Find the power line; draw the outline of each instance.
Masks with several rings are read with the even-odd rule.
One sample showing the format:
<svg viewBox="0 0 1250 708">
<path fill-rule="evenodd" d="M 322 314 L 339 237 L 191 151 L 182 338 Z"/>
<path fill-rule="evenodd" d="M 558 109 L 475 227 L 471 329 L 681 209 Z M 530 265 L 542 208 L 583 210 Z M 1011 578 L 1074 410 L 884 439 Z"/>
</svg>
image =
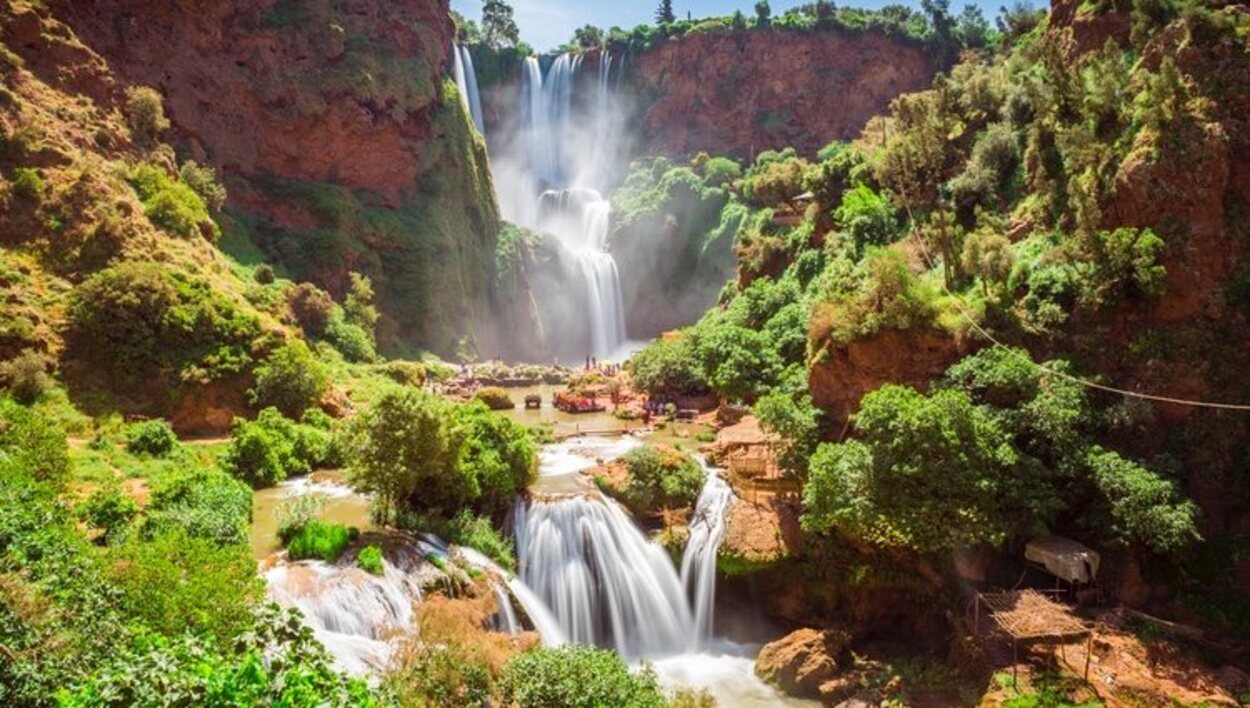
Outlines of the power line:
<svg viewBox="0 0 1250 708">
<path fill-rule="evenodd" d="M 1240 411 L 1250 411 L 1250 405 L 1195 400 L 1138 392 L 1103 384 L 1057 370 L 1034 361 L 1030 357 L 1021 355 L 1019 349 L 1006 345 L 981 326 L 965 307 L 962 297 L 948 289 L 944 278 L 941 285 L 943 291 L 952 298 L 960 314 L 976 332 L 989 341 L 995 346 L 1006 351 L 1012 356 L 1034 367 L 1042 372 L 1089 388 L 1143 400 L 1194 407 Z M 907 212 L 909 223 L 909 234 L 918 244 L 927 266 L 931 270 L 936 268 L 935 262 L 928 251 L 923 238 L 918 232 L 915 219 L 905 192 L 900 189 L 904 207 Z"/>
</svg>

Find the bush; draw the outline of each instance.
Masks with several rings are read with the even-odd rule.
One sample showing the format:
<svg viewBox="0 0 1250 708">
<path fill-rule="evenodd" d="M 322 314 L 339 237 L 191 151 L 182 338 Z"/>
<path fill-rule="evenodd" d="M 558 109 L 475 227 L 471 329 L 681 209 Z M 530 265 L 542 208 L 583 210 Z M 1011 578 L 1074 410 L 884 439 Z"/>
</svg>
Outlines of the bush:
<svg viewBox="0 0 1250 708">
<path fill-rule="evenodd" d="M 70 457 L 65 433 L 45 417 L 7 398 L 0 398 L 0 473 L 15 475 L 27 475 L 38 481 L 49 482 L 59 485 L 68 478 L 70 471 Z"/>
<path fill-rule="evenodd" d="M 288 557 L 293 560 L 317 559 L 330 563 L 336 562 L 359 532 L 355 529 L 342 525 L 313 520 L 304 525 L 291 539 L 287 545 Z"/>
<path fill-rule="evenodd" d="M 691 339 L 688 334 L 674 339 L 661 339 L 652 343 L 632 357 L 628 364 L 634 386 L 653 396 L 696 395 L 707 392 L 708 386 L 701 373 Z"/>
<path fill-rule="evenodd" d="M 274 407 L 262 410 L 255 421 L 236 419 L 232 427 L 230 445 L 223 459 L 223 465 L 235 476 L 256 488 L 272 486 L 292 476 L 306 474 L 316 468 L 341 461 L 341 453 L 330 431 L 317 426 L 293 421 L 285 417 Z M 306 416 L 303 420 L 316 422 L 316 416 Z"/>
<path fill-rule="evenodd" d="M 124 112 L 133 136 L 137 142 L 150 143 L 156 142 L 159 135 L 170 127 L 170 123 L 165 114 L 161 95 L 154 88 L 138 86 L 127 89 Z"/>
<path fill-rule="evenodd" d="M 41 399 L 52 387 L 53 383 L 46 370 L 46 362 L 43 356 L 32 350 L 26 350 L 13 359 L 0 365 L 0 378 L 13 398 L 22 404 L 30 405 Z"/>
<path fill-rule="evenodd" d="M 174 235 L 188 238 L 200 235 L 214 241 L 220 237 L 220 229 L 211 216 L 205 203 L 195 191 L 185 183 L 171 178 L 159 165 L 141 164 L 131 174 L 129 180 L 136 190 L 145 207 L 145 213 L 154 224 Z"/>
<path fill-rule="evenodd" d="M 402 659 L 400 667 L 386 675 L 387 688 L 394 693 L 400 705 L 429 706 L 479 706 L 492 705 L 492 676 L 490 670 L 474 651 L 457 643 L 423 643 Z"/>
<path fill-rule="evenodd" d="M 110 578 L 123 591 L 123 605 L 127 614 L 140 619 L 149 627 L 171 638 L 191 631 L 211 638 L 224 649 L 249 623 L 251 611 L 263 595 L 263 584 L 256 574 L 256 562 L 245 544 L 220 545 L 209 539 L 190 536 L 180 531 L 172 531 L 148 540 L 136 538 L 109 550 Z"/>
<path fill-rule="evenodd" d="M 127 450 L 133 454 L 157 457 L 164 457 L 173 451 L 178 442 L 178 438 L 165 420 L 161 419 L 156 419 L 134 424 L 127 428 Z"/>
<path fill-rule="evenodd" d="M 329 325 L 334 309 L 334 302 L 328 293 L 311 283 L 300 283 L 288 291 L 287 302 L 292 314 L 306 336 L 316 338 L 324 336 Z"/>
<path fill-rule="evenodd" d="M 102 531 L 101 540 L 106 543 L 112 543 L 122 537 L 124 532 L 139 514 L 139 506 L 131 499 L 115 487 L 96 491 L 77 507 L 76 511 L 79 518 L 90 527 Z"/>
<path fill-rule="evenodd" d="M 851 236 L 861 253 L 866 246 L 875 245 L 879 246 L 888 244 L 897 239 L 901 231 L 895 208 L 886 197 L 875 192 L 865 185 L 859 184 L 842 194 L 841 204 L 834 214 L 834 218 L 840 227 Z"/>
<path fill-rule="evenodd" d="M 758 158 L 756 165 L 743 181 L 743 197 L 753 205 L 763 207 L 777 207 L 787 204 L 795 197 L 803 193 L 805 176 L 809 165 L 800 158 L 796 157 L 775 161 L 768 161 L 764 153 Z"/>
<path fill-rule="evenodd" d="M 227 194 L 225 189 L 218 179 L 215 169 L 210 166 L 202 166 L 194 161 L 190 160 L 183 163 L 179 169 L 179 176 L 182 182 L 192 189 L 212 211 L 219 212 L 224 206 L 227 198 Z"/>
<path fill-rule="evenodd" d="M 1191 500 L 1181 498 L 1173 483 L 1139 464 L 1123 458 L 1115 452 L 1093 447 L 1087 452 L 1085 461 L 1108 509 L 1109 520 L 1101 532 L 1121 542 L 1137 542 L 1160 554 L 1174 554 L 1200 540 L 1196 524 L 1197 507 Z"/>
<path fill-rule="evenodd" d="M 697 499 L 705 480 L 703 471 L 695 460 L 688 455 L 675 450 L 647 445 L 630 450 L 622 459 L 628 471 L 628 477 L 621 495 L 628 506 L 639 513 L 654 513 L 662 510 L 692 507 Z"/>
<path fill-rule="evenodd" d="M 277 506 L 274 513 L 277 524 L 277 534 L 285 546 L 300 530 L 320 514 L 326 503 L 326 496 L 319 494 L 305 494 L 296 496 L 284 501 Z"/>
<path fill-rule="evenodd" d="M 42 198 L 46 185 L 38 170 L 34 168 L 17 168 L 14 173 L 12 188 L 14 194 L 23 199 L 37 203 Z"/>
<path fill-rule="evenodd" d="M 710 187 L 723 187 L 732 183 L 741 178 L 742 174 L 742 167 L 735 161 L 725 157 L 715 157 L 710 159 L 703 165 L 701 173 L 705 184 Z"/>
<path fill-rule="evenodd" d="M 329 374 L 302 340 L 294 340 L 271 353 L 264 363 L 256 367 L 256 383 L 249 393 L 252 404 L 261 407 L 275 407 L 289 417 L 296 418 L 302 415 L 306 409 L 319 403 L 329 384 Z"/>
<path fill-rule="evenodd" d="M 221 545 L 242 544 L 247 541 L 252 512 L 252 492 L 243 484 L 218 470 L 202 470 L 178 475 L 161 481 L 153 487 L 141 529 L 142 536 L 148 539 L 178 531 L 190 537 L 209 540 Z"/>
<path fill-rule="evenodd" d="M 344 320 L 342 314 L 336 312 L 331 318 L 324 337 L 350 362 L 365 363 L 372 362 L 378 359 L 372 337 L 360 326 Z"/>
<path fill-rule="evenodd" d="M 268 264 L 260 264 L 254 269 L 253 278 L 258 284 L 265 285 L 275 283 L 276 277 L 273 267 Z"/>
<path fill-rule="evenodd" d="M 370 545 L 362 548 L 357 557 L 357 565 L 364 571 L 374 575 L 382 575 L 384 572 L 384 567 L 383 556 L 380 548 L 374 545 Z"/>
<path fill-rule="evenodd" d="M 426 367 L 418 362 L 399 360 L 393 360 L 386 363 L 382 369 L 383 373 L 394 382 L 419 388 L 423 386 L 427 377 Z"/>
<path fill-rule="evenodd" d="M 476 392 L 473 399 L 482 403 L 493 411 L 508 410 L 515 408 L 515 403 L 505 389 L 498 387 L 484 387 Z"/>
<path fill-rule="evenodd" d="M 659 708 L 667 704 L 653 674 L 648 670 L 633 675 L 617 654 L 608 650 L 586 646 L 563 646 L 552 648 L 537 648 L 512 658 L 505 665 L 501 683 L 502 691 L 506 701 L 514 702 L 519 708 L 536 708 L 552 706 L 567 708 L 599 708 L 605 706 L 617 706 L 632 708 Z"/>
</svg>

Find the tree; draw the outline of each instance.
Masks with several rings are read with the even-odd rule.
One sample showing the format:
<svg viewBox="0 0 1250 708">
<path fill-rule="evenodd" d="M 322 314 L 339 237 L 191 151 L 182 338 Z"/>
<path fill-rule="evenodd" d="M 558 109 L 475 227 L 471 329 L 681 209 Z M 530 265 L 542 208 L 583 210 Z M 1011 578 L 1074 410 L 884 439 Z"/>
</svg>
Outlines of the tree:
<svg viewBox="0 0 1250 708">
<path fill-rule="evenodd" d="M 944 281 L 947 289 L 954 289 L 956 280 L 961 276 L 961 259 L 964 230 L 957 222 L 954 213 L 948 209 L 941 209 L 932 213 L 929 219 L 919 230 L 919 236 L 926 245 L 930 259 L 937 255 L 941 256 Z"/>
<path fill-rule="evenodd" d="M 274 351 L 265 362 L 255 368 L 256 383 L 249 393 L 252 404 L 259 407 L 274 406 L 289 418 L 298 418 L 310 407 L 318 403 L 329 385 L 329 375 L 324 367 L 302 340 L 294 340 Z"/>
<path fill-rule="evenodd" d="M 980 48 L 986 46 L 988 38 L 989 24 L 980 7 L 968 3 L 964 8 L 959 17 L 955 29 L 955 34 L 962 46 L 969 48 Z"/>
<path fill-rule="evenodd" d="M 1094 446 L 1088 452 L 1085 460 L 1096 485 L 1104 498 L 1109 519 L 1105 530 L 1122 542 L 1138 542 L 1159 553 L 1176 552 L 1200 539 L 1195 523 L 1197 509 L 1192 501 L 1180 497 L 1173 483 L 1139 464 L 1123 458 L 1117 453 Z"/>
<path fill-rule="evenodd" d="M 374 291 L 371 281 L 368 277 L 352 271 L 349 275 L 350 285 L 343 306 L 346 321 L 361 328 L 368 336 L 371 343 L 375 341 L 375 330 L 379 315 L 378 311 L 374 303 Z"/>
<path fill-rule="evenodd" d="M 628 471 L 628 477 L 621 494 L 630 508 L 639 513 L 654 513 L 663 510 L 689 507 L 694 504 L 704 483 L 703 471 L 691 456 L 676 450 L 663 449 L 650 445 L 644 445 L 628 452 L 622 459 Z"/>
<path fill-rule="evenodd" d="M 395 520 L 400 509 L 417 500 L 421 507 L 450 514 L 462 506 L 475 490 L 468 489 L 467 480 L 458 473 L 458 465 L 465 442 L 465 428 L 452 423 L 451 404 L 431 395 L 409 388 L 396 387 L 383 394 L 375 405 L 354 419 L 349 429 L 351 451 L 349 473 L 353 486 L 374 496 L 379 520 L 385 523 Z"/>
<path fill-rule="evenodd" d="M 748 24 L 745 15 L 739 10 L 735 10 L 735 11 L 731 18 L 730 26 L 733 31 L 744 31 L 748 29 Z"/>
<path fill-rule="evenodd" d="M 754 6 L 756 17 L 756 26 L 763 28 L 771 25 L 771 8 L 768 0 L 759 0 Z"/>
<path fill-rule="evenodd" d="M 910 388 L 888 385 L 866 396 L 854 421 L 859 438 L 845 443 L 821 445 L 812 459 L 809 481 L 804 491 L 802 523 L 807 530 L 820 532 L 838 529 L 852 537 L 876 545 L 930 552 L 983 542 L 1002 543 L 1012 529 L 1033 519 L 1032 506 L 1045 497 L 1035 492 L 1036 469 L 1021 462 L 1004 428 L 984 409 L 975 405 L 965 392 L 946 390 L 926 396 Z"/>
<path fill-rule="evenodd" d="M 1010 239 L 996 231 L 989 229 L 979 229 L 968 236 L 964 243 L 961 258 L 964 271 L 970 275 L 980 278 L 984 292 L 989 295 L 991 286 L 1005 286 L 1014 262 Z"/>
<path fill-rule="evenodd" d="M 673 8 L 672 0 L 661 0 L 655 14 L 657 26 L 675 22 L 676 18 Z"/>
<path fill-rule="evenodd" d="M 584 49 L 593 49 L 601 47 L 604 43 L 604 33 L 602 29 L 589 24 L 575 30 L 574 33 L 573 43 L 577 46 Z"/>
<path fill-rule="evenodd" d="M 155 143 L 161 133 L 170 128 L 170 123 L 164 111 L 162 97 L 155 89 L 144 86 L 137 86 L 127 89 L 124 111 L 133 137 L 140 143 Z"/>
<path fill-rule="evenodd" d="M 484 0 L 483 4 L 481 30 L 483 42 L 487 45 L 496 49 L 516 46 L 519 41 L 519 31 L 513 16 L 513 8 L 504 0 Z"/>
</svg>

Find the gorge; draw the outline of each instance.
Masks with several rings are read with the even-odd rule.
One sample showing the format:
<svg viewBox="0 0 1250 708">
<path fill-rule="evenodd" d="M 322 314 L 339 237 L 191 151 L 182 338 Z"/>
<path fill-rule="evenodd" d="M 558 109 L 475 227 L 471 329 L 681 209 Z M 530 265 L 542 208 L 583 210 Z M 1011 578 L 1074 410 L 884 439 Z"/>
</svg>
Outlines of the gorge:
<svg viewBox="0 0 1250 708">
<path fill-rule="evenodd" d="M 227 0 L 217 3 L 12 0 L 0 6 L 0 698 L 2 706 L 502 706 L 533 707 L 1241 705 L 1250 693 L 1250 416 L 1250 260 L 1250 8 L 1236 0 L 1142 0 L 955 8 L 942 1 L 860 8 L 831 3 L 726 5 L 725 16 L 699 17 L 695 2 L 610 8 L 638 25 L 610 28 L 608 8 L 564 3 L 538 28 L 533 4 L 456 0 Z"/>
</svg>

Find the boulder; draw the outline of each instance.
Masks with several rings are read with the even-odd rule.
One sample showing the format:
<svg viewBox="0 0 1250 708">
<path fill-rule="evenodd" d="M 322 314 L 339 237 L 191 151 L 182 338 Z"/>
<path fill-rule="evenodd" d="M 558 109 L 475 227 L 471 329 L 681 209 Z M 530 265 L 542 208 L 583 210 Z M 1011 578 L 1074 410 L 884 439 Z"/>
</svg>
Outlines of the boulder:
<svg viewBox="0 0 1250 708">
<path fill-rule="evenodd" d="M 849 647 L 851 637 L 844 631 L 833 629 L 821 630 L 808 628 L 798 630 L 763 647 L 756 661 L 755 671 L 760 678 L 776 686 L 786 694 L 802 698 L 819 699 L 836 692 L 835 688 L 839 677 L 850 665 Z M 850 695 L 842 695 L 843 700 Z"/>
</svg>

